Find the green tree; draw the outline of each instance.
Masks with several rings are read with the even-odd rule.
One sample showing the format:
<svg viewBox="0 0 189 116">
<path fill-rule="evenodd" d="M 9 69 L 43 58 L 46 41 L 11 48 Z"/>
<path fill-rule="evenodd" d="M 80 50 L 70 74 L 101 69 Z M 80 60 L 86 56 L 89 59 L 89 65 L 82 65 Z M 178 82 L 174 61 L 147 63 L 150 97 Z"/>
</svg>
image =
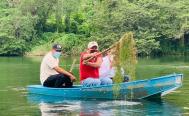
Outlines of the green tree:
<svg viewBox="0 0 189 116">
<path fill-rule="evenodd" d="M 7 1 L 6 8 L 0 10 L 4 10 L 2 11 L 2 15 L 0 18 L 1 23 L 0 24 L 0 35 L 2 47 L 1 45 L 0 50 L 0 54 L 3 55 L 20 55 L 24 54 L 25 51 L 29 50 L 29 48 L 28 46 L 32 40 L 33 37 L 35 37 L 35 32 L 34 27 L 35 23 L 34 22 L 35 18 L 28 14 L 25 16 L 19 11 L 17 6 L 15 5 L 19 4 L 18 1 Z"/>
</svg>

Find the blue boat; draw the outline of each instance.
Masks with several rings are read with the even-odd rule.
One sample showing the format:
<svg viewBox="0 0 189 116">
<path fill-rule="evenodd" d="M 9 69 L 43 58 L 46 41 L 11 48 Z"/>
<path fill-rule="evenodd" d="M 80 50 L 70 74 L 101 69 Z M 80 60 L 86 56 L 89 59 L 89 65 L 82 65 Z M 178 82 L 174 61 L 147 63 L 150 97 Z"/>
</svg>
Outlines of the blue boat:
<svg viewBox="0 0 189 116">
<path fill-rule="evenodd" d="M 73 88 L 54 88 L 44 87 L 41 85 L 31 85 L 27 87 L 29 94 L 35 94 L 53 96 L 61 97 L 65 99 L 104 99 L 115 100 L 128 99 L 126 100 L 135 99 L 145 99 L 160 98 L 165 95 L 173 91 L 182 86 L 183 78 L 183 74 L 170 74 L 172 75 L 167 75 L 150 79 L 145 80 L 141 80 L 128 82 L 116 84 L 107 85 L 103 85 L 94 87 L 83 87 L 80 85 L 74 85 Z"/>
</svg>

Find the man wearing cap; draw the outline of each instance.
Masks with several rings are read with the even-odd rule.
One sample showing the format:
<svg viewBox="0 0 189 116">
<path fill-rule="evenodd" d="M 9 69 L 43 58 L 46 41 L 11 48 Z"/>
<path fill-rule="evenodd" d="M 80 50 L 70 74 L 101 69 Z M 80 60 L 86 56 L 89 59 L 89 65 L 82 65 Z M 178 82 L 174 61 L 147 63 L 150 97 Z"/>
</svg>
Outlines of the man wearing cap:
<svg viewBox="0 0 189 116">
<path fill-rule="evenodd" d="M 81 53 L 80 62 L 80 76 L 81 84 L 84 86 L 88 87 L 93 86 L 97 86 L 101 84 L 101 82 L 99 78 L 99 68 L 102 62 L 102 56 L 100 53 L 99 55 L 98 46 L 97 42 L 93 41 L 88 43 L 88 49 L 84 52 Z M 90 58 L 93 57 L 95 58 L 93 58 L 87 62 L 85 61 Z"/>
<path fill-rule="evenodd" d="M 60 67 L 59 66 L 59 58 L 61 54 L 62 50 L 62 48 L 60 44 L 54 44 L 52 47 L 51 51 L 48 52 L 43 59 L 41 64 L 40 71 L 40 80 L 42 85 L 48 87 L 62 88 L 63 87 L 72 87 L 73 83 L 73 82 L 76 79 L 74 75 L 73 75 L 69 72 Z"/>
</svg>

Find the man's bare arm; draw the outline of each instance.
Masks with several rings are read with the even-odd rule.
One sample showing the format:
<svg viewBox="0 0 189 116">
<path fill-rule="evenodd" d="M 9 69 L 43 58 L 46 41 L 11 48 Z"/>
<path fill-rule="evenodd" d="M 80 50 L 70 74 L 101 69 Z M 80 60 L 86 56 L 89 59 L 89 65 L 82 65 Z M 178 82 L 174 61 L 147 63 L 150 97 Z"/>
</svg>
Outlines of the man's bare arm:
<svg viewBox="0 0 189 116">
<path fill-rule="evenodd" d="M 92 63 L 94 62 L 88 62 L 82 61 L 86 63 L 84 64 L 95 68 L 99 68 L 101 66 L 102 62 L 102 57 L 98 57 L 96 62 Z"/>
<path fill-rule="evenodd" d="M 85 60 L 86 60 L 92 57 L 96 56 L 97 53 L 96 52 L 94 53 L 88 53 L 83 55 L 82 59 Z"/>
<path fill-rule="evenodd" d="M 69 72 L 58 66 L 53 68 L 57 71 L 57 72 L 68 76 L 72 81 L 76 80 L 75 76 L 73 75 Z"/>
</svg>

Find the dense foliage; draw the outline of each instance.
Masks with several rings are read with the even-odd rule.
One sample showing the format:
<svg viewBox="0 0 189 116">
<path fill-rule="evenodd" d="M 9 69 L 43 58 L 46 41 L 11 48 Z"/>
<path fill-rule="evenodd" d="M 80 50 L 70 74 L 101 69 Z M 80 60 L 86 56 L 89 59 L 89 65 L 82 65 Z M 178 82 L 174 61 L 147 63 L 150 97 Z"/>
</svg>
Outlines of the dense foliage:
<svg viewBox="0 0 189 116">
<path fill-rule="evenodd" d="M 116 41 L 118 41 L 122 35 L 126 32 L 132 31 L 136 40 L 136 44 L 138 49 L 137 51 L 139 55 L 170 54 L 181 54 L 188 53 L 189 49 L 189 25 L 188 21 L 189 17 L 189 0 L 0 0 L 0 55 L 24 55 L 27 51 L 31 54 L 39 55 L 50 49 L 52 43 L 60 43 L 64 45 L 65 53 L 76 55 L 80 53 L 80 51 L 84 50 L 88 41 L 95 40 L 99 42 L 101 50 L 109 46 Z"/>
</svg>

